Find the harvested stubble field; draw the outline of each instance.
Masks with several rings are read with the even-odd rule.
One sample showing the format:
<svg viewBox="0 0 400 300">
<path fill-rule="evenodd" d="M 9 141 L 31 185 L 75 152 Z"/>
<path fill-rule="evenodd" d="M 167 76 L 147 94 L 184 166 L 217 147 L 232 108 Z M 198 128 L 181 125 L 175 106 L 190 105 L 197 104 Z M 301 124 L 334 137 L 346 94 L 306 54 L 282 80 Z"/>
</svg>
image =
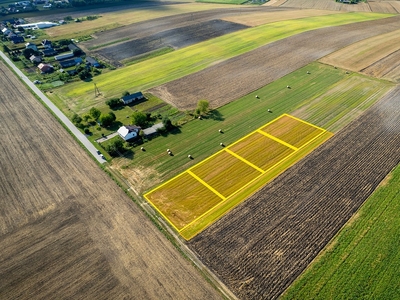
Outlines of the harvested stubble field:
<svg viewBox="0 0 400 300">
<path fill-rule="evenodd" d="M 190 246 L 209 267 L 242 299 L 276 299 L 307 266 L 336 233 L 358 209 L 385 177 L 400 161 L 400 87 L 396 87 L 381 100 L 358 119 L 342 130 L 312 153 L 239 206 L 189 242 Z"/>
<path fill-rule="evenodd" d="M 245 25 L 219 20 L 212 20 L 163 31 L 159 33 L 142 38 L 128 41 L 94 51 L 95 55 L 102 57 L 109 61 L 118 62 L 151 52 L 163 48 L 167 48 L 179 49 L 217 37 L 247 28 Z"/>
<path fill-rule="evenodd" d="M 308 8 L 326 10 L 349 11 L 377 12 L 378 13 L 400 13 L 400 3 L 397 1 L 374 1 L 360 2 L 356 4 L 344 4 L 339 2 L 328 0 L 287 0 L 283 1 L 271 1 L 271 3 L 266 2 L 266 5 L 295 8 Z"/>
<path fill-rule="evenodd" d="M 355 14 L 338 14 L 285 21 L 250 28 L 226 35 L 159 56 L 127 67 L 122 68 L 115 72 L 108 72 L 96 77 L 96 83 L 102 92 L 103 96 L 108 98 L 121 95 L 121 90 L 145 90 L 205 69 L 220 62 L 247 52 L 274 41 L 303 32 L 323 27 L 387 18 L 387 15 L 377 14 L 353 13 Z M 73 102 L 74 106 L 70 108 L 79 114 L 92 106 L 104 101 L 103 98 L 93 99 L 93 86 L 91 82 L 80 82 L 72 83 L 54 90 L 56 95 L 51 98 L 55 101 Z M 229 74 L 232 79 L 229 84 L 233 86 L 238 86 L 236 78 L 240 74 Z M 298 45 L 292 48 L 296 51 L 305 48 Z M 290 55 L 290 59 L 295 61 L 297 56 Z M 391 20 L 387 21 L 389 28 Z M 352 38 L 357 38 L 356 32 Z M 377 25 L 371 22 L 371 26 Z M 265 71 L 261 73 L 264 77 Z M 363 25 L 368 26 L 368 22 Z"/>
<path fill-rule="evenodd" d="M 324 63 L 340 67 L 349 70 L 365 73 L 365 74 L 379 78 L 383 78 L 395 81 L 400 77 L 400 70 L 398 70 L 398 64 L 393 62 L 399 59 L 400 42 L 399 33 L 400 35 L 400 30 L 396 30 L 388 33 L 379 35 L 359 42 L 351 45 L 324 57 L 320 61 Z"/>
<path fill-rule="evenodd" d="M 254 14 L 258 14 L 262 12 L 279 15 L 280 12 L 289 12 L 293 10 L 289 8 L 274 8 L 242 7 L 236 7 L 234 8 L 227 6 L 221 9 L 211 9 L 212 7 L 205 5 L 209 9 L 205 11 L 195 11 L 184 13 L 178 11 L 172 16 L 164 16 L 141 22 L 136 21 L 134 24 L 113 29 L 102 32 L 97 32 L 93 35 L 93 39 L 81 44 L 84 48 L 89 50 L 95 48 L 99 48 L 103 46 L 120 41 L 122 37 L 129 39 L 139 39 L 154 35 L 163 31 L 170 30 L 177 28 L 188 26 L 217 19 L 229 18 L 230 22 L 241 23 L 236 21 L 236 17 L 241 18 L 244 16 L 250 17 Z M 173 6 L 176 9 L 181 6 Z"/>
<path fill-rule="evenodd" d="M 0 216 L 0 242 L 2 249 L 0 260 L 0 299 L 158 299 L 162 298 L 177 299 L 195 298 L 200 299 L 219 298 L 218 294 L 176 249 L 133 202 L 98 166 L 46 109 L 40 104 L 8 69 L 0 61 Z"/>
<path fill-rule="evenodd" d="M 378 35 L 398 30 L 400 23 L 399 16 L 384 19 L 350 24 L 313 30 L 292 36 L 266 45 L 214 65 L 198 72 L 150 89 L 149 92 L 182 110 L 195 108 L 197 103 L 201 99 L 209 99 L 211 107 L 219 107 L 266 85 L 303 66 L 328 54 L 361 40 Z"/>
</svg>

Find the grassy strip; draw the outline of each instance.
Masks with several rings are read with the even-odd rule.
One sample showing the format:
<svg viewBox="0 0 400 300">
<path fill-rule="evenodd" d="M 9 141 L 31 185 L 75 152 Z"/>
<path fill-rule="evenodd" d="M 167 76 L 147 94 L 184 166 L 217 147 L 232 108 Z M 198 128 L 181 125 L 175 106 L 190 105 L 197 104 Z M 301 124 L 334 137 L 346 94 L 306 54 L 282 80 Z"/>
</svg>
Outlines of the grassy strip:
<svg viewBox="0 0 400 300">
<path fill-rule="evenodd" d="M 90 50 L 96 50 L 96 49 L 108 46 L 122 42 L 127 41 L 130 39 L 128 38 L 123 38 L 118 40 L 117 40 L 107 43 L 99 45 L 98 45 L 91 47 L 87 48 Z"/>
<path fill-rule="evenodd" d="M 328 131 L 317 138 L 312 142 L 290 156 L 281 163 L 274 167 L 242 190 L 241 191 L 215 207 L 200 218 L 181 231 L 180 234 L 187 240 L 192 238 L 239 204 L 253 194 L 259 189 L 294 164 L 332 136 Z"/>
<path fill-rule="evenodd" d="M 175 50 L 171 47 L 164 47 L 150 52 L 143 55 L 138 56 L 134 58 L 127 59 L 120 61 L 127 66 L 139 63 L 143 61 L 148 60 L 152 58 L 166 54 L 174 51 Z"/>
<path fill-rule="evenodd" d="M 339 233 L 296 282 L 288 290 L 281 299 L 400 299 L 399 283 L 400 273 L 400 254 L 398 250 L 400 245 L 400 200 L 400 166 L 397 166 L 394 171 L 390 174 L 383 185 L 379 187 L 365 203 L 359 211 Z"/>
<path fill-rule="evenodd" d="M 106 97 L 118 96 L 124 89 L 144 90 L 204 69 L 218 61 L 227 59 L 245 53 L 263 45 L 303 32 L 319 28 L 377 19 L 391 16 L 386 14 L 358 13 L 346 13 L 306 18 L 273 23 L 251 28 L 223 36 L 188 47 L 130 66 L 98 76 L 96 80 L 98 86 Z M 92 99 L 92 83 L 78 82 L 60 88 L 56 91 L 60 98 L 83 102 Z"/>
</svg>

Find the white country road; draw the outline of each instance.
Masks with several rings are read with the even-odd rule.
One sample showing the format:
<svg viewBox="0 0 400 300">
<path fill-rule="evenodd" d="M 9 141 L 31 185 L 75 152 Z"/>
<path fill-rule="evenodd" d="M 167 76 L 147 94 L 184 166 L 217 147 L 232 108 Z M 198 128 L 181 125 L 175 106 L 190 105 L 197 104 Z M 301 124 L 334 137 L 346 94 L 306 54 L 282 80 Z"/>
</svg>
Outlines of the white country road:
<svg viewBox="0 0 400 300">
<path fill-rule="evenodd" d="M 80 132 L 76 126 L 53 104 L 26 76 L 22 73 L 4 53 L 0 51 L 0 56 L 14 71 L 26 84 L 35 94 L 41 98 L 41 99 L 47 106 L 72 133 L 91 154 L 101 163 L 105 163 L 107 161 L 97 154 L 97 149 L 93 145 L 82 132 Z"/>
</svg>

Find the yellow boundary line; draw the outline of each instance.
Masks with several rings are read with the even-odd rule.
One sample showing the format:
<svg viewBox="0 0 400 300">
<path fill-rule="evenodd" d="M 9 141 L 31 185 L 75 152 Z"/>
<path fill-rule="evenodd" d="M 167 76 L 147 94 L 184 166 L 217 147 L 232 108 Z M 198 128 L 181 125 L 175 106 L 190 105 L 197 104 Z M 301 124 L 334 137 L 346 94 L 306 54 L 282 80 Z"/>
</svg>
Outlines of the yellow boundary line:
<svg viewBox="0 0 400 300">
<path fill-rule="evenodd" d="M 248 161 L 246 159 L 235 153 L 231 150 L 230 149 L 226 149 L 226 153 L 227 151 L 228 153 L 242 161 L 248 165 L 252 167 L 263 174 L 264 172 L 265 174 L 265 171 Z"/>
<path fill-rule="evenodd" d="M 298 148 L 292 145 L 287 143 L 282 140 L 271 135 L 261 130 L 257 130 L 257 132 L 271 139 L 272 140 L 273 140 L 287 147 L 293 149 L 291 150 L 297 151 L 298 149 Z"/>
<path fill-rule="evenodd" d="M 190 170 L 185 171 L 192 176 L 207 188 L 217 195 L 218 196 L 224 200 L 227 198 L 221 194 L 207 183 L 199 177 Z"/>
<path fill-rule="evenodd" d="M 169 224 L 173 226 L 174 229 L 178 232 L 180 232 L 182 229 L 179 230 L 170 220 L 170 219 L 165 216 L 157 207 L 147 196 L 147 194 L 150 194 L 148 193 L 143 196 L 146 198 L 146 199 L 152 206 L 153 207 L 158 211 Z"/>
<path fill-rule="evenodd" d="M 276 167 L 276 166 L 292 156 L 299 150 L 309 144 L 327 131 L 327 130 L 292 116 L 285 113 L 280 116 L 261 126 L 257 129 L 246 135 L 224 149 L 221 150 L 212 155 L 172 178 L 144 195 L 147 200 L 163 217 L 177 232 L 180 232 L 222 204 L 230 198 L 241 191 L 260 177 L 265 173 Z M 148 195 L 163 187 L 172 181 L 185 174 L 187 173 L 197 180 L 222 199 L 221 201 L 201 215 L 180 229 L 177 228 L 157 207 L 153 202 L 149 200 Z M 191 171 L 191 170 L 219 154 L 226 151 L 261 172 L 262 173 L 228 196 L 226 198 L 218 192 Z M 270 138 L 294 150 L 294 151 L 266 170 L 265 171 L 255 166 L 229 149 L 231 147 L 257 132 L 261 133 Z M 262 131 L 261 129 L 286 116 L 321 130 L 323 131 L 299 148 L 297 148 L 289 144 Z"/>
</svg>

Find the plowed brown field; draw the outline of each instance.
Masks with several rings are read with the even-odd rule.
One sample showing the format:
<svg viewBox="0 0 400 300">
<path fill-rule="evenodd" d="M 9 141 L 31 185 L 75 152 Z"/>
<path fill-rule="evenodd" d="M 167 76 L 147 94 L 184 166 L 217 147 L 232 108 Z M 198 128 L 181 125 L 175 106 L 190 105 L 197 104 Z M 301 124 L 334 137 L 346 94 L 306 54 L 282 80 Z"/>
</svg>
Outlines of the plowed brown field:
<svg viewBox="0 0 400 300">
<path fill-rule="evenodd" d="M 1 247 L 0 264 L 0 299 L 199 299 L 218 299 L 219 295 L 161 233 L 130 199 L 94 162 L 79 146 L 65 130 L 0 61 L 0 243 Z"/>
<path fill-rule="evenodd" d="M 276 299 L 303 270 L 368 197 L 391 170 L 400 163 L 400 86 L 396 88 L 358 119 L 345 128 L 306 158 L 283 174 L 192 240 L 189 244 L 204 262 L 242 299 Z"/>
<path fill-rule="evenodd" d="M 355 42 L 377 35 L 397 30 L 400 25 L 400 16 L 390 18 L 315 30 L 296 35 L 264 46 L 220 63 L 201 71 L 165 84 L 149 90 L 153 94 L 182 110 L 195 108 L 198 101 L 202 99 L 208 100 L 213 108 L 221 106 L 241 97 L 309 63 Z"/>
</svg>

